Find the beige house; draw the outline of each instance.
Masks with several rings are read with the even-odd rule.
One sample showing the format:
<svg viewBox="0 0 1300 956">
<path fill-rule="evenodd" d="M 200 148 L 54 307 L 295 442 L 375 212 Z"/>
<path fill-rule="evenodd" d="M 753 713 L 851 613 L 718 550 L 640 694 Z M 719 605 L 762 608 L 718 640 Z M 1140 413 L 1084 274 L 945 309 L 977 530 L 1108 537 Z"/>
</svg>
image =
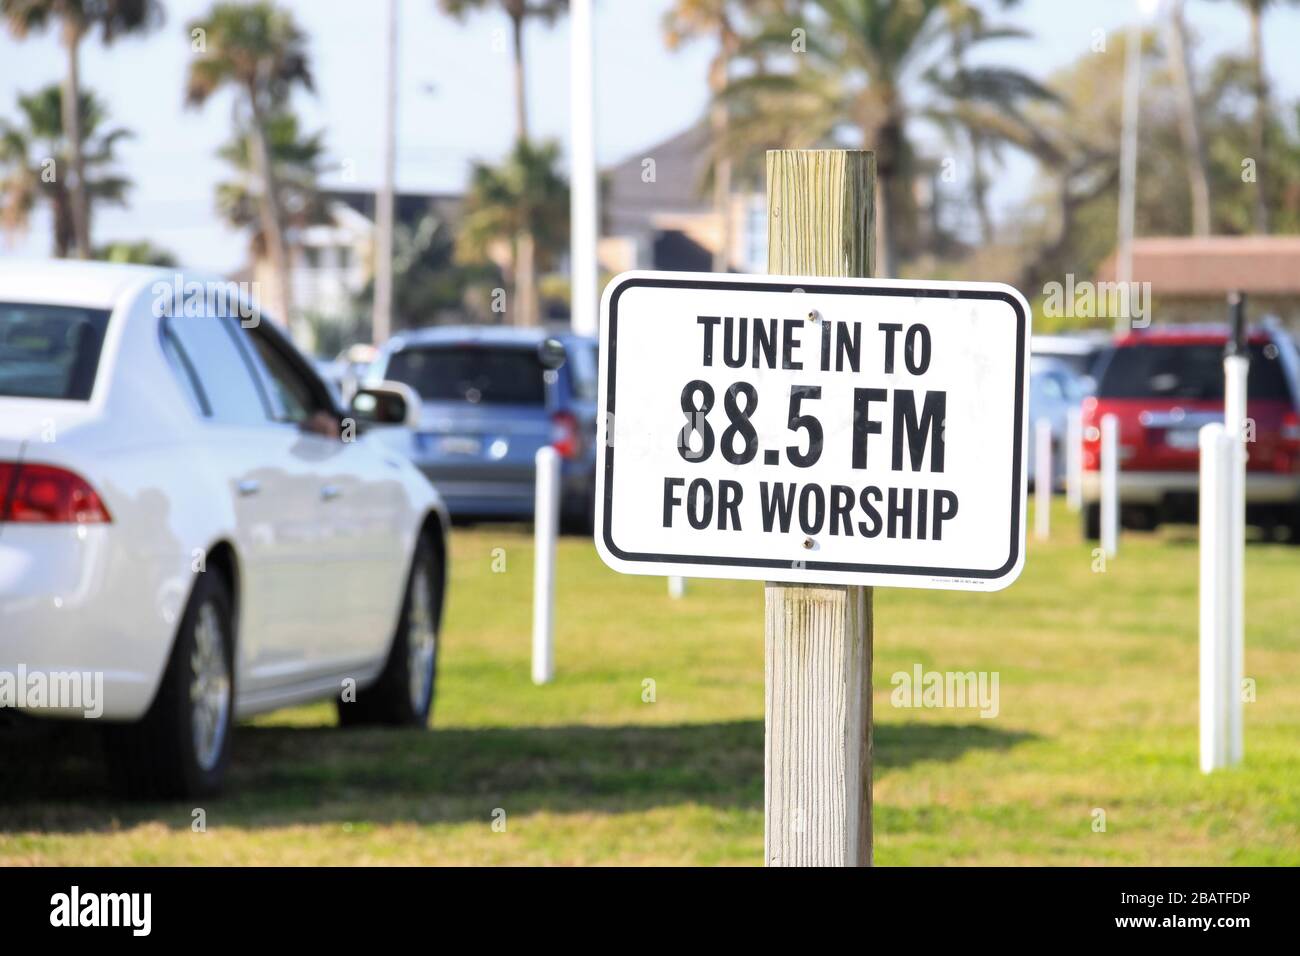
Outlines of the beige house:
<svg viewBox="0 0 1300 956">
<path fill-rule="evenodd" d="M 1261 236 L 1165 237 L 1138 238 L 1133 242 L 1133 280 L 1150 284 L 1153 320 L 1158 323 L 1226 322 L 1228 294 L 1233 291 L 1246 292 L 1249 318 L 1255 323 L 1267 315 L 1275 316 L 1294 332 L 1300 332 L 1300 236 Z M 1111 255 L 1099 266 L 1097 280 L 1105 282 L 1115 281 L 1117 256 Z"/>
</svg>

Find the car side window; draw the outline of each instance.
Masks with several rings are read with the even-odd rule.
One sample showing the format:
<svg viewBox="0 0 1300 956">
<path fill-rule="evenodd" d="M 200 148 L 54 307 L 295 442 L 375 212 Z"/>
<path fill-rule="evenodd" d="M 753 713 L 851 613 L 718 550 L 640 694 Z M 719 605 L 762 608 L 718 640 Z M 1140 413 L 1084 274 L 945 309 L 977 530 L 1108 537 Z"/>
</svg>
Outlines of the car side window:
<svg viewBox="0 0 1300 956">
<path fill-rule="evenodd" d="M 164 349 L 176 356 L 182 381 L 191 378 L 186 390 L 195 393 L 201 410 L 214 422 L 239 425 L 264 424 L 268 421 L 268 411 L 249 362 L 240 351 L 233 336 L 225 326 L 234 320 L 222 317 L 195 316 L 164 318 Z"/>
<path fill-rule="evenodd" d="M 272 402 L 277 420 L 303 425 L 313 414 L 327 409 L 318 392 L 288 357 L 270 340 L 269 336 L 257 330 L 244 330 L 244 341 L 251 345 L 259 360 L 272 394 Z"/>
</svg>

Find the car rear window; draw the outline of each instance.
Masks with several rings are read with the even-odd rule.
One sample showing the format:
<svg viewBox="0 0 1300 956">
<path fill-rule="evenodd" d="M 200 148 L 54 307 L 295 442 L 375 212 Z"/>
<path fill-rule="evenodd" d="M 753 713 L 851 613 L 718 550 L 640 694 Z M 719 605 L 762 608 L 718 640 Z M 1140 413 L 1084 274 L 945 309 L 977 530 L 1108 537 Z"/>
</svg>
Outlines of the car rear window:
<svg viewBox="0 0 1300 956">
<path fill-rule="evenodd" d="M 409 347 L 396 352 L 389 358 L 385 378 L 411 386 L 425 401 L 462 401 L 478 404 L 544 405 L 545 401 L 544 369 L 535 349 L 521 348 L 448 346 L 444 347 Z"/>
<path fill-rule="evenodd" d="M 1199 344 L 1140 344 L 1114 349 L 1105 365 L 1096 391 L 1100 398 L 1174 398 L 1198 400 L 1219 400 L 1223 398 L 1223 346 Z M 1270 344 L 1251 344 L 1248 383 L 1248 398 L 1254 400 L 1292 400 L 1277 346 Z"/>
<path fill-rule="evenodd" d="M 109 316 L 108 311 L 49 305 L 0 303 L 0 396 L 76 400 L 88 400 L 92 391 Z"/>
</svg>

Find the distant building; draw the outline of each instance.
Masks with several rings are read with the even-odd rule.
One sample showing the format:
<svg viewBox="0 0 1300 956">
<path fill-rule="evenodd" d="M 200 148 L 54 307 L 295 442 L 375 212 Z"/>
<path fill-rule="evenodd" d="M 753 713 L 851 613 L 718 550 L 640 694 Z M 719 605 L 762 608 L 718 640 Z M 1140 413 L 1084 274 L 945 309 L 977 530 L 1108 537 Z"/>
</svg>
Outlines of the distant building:
<svg viewBox="0 0 1300 956">
<path fill-rule="evenodd" d="M 325 190 L 320 193 L 328 211 L 329 222 L 301 228 L 295 235 L 291 276 L 295 308 L 298 314 L 316 316 L 326 321 L 341 321 L 355 312 L 355 300 L 371 279 L 374 242 L 376 195 L 373 191 L 353 190 Z M 394 196 L 394 222 L 414 228 L 429 211 L 448 222 L 456 222 L 460 213 L 463 198 L 452 193 L 404 193 Z M 276 288 L 269 260 L 260 255 L 250 268 L 252 276 L 265 291 Z"/>
<path fill-rule="evenodd" d="M 1266 315 L 1274 315 L 1295 332 L 1300 332 L 1300 236 L 1260 236 L 1158 237 L 1134 239 L 1132 276 L 1135 281 L 1151 283 L 1152 319 L 1156 323 L 1225 322 L 1227 315 L 1226 297 L 1233 290 L 1246 292 L 1250 319 L 1255 322 Z M 1111 255 L 1098 267 L 1098 281 L 1114 282 L 1116 274 L 1116 255 Z"/>
<path fill-rule="evenodd" d="M 604 171 L 601 201 L 602 235 L 598 251 L 602 269 L 613 273 L 635 268 L 661 270 L 712 271 L 715 252 L 722 240 L 723 224 L 714 209 L 708 181 L 712 161 L 708 126 L 698 123 L 662 142 L 645 148 Z M 760 193 L 734 193 L 728 210 L 731 242 L 726 259 L 732 271 L 766 271 L 766 222 L 765 199 Z"/>
</svg>

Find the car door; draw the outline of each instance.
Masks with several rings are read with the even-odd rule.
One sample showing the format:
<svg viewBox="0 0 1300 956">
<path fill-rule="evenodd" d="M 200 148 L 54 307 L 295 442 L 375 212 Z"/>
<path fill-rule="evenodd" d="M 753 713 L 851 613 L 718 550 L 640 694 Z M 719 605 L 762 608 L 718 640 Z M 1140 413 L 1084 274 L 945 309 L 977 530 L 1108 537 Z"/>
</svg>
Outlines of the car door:
<svg viewBox="0 0 1300 956">
<path fill-rule="evenodd" d="M 302 646 L 322 622 L 301 574 L 301 566 L 312 554 L 317 522 L 312 500 L 306 496 L 293 467 L 292 437 L 273 424 L 264 392 L 253 365 L 235 337 L 238 322 L 223 315 L 207 315 L 163 318 L 161 329 L 164 351 L 199 411 L 201 467 L 218 475 L 235 514 L 235 536 L 240 565 L 238 604 L 240 613 L 237 672 L 242 693 L 252 694 L 294 680 L 303 668 Z"/>
<path fill-rule="evenodd" d="M 354 430 L 341 428 L 339 412 L 327 387 L 283 337 L 267 326 L 242 330 L 266 387 L 278 426 L 293 436 L 289 451 L 294 477 L 314 503 L 317 525 L 305 585 L 323 622 L 317 632 L 305 637 L 301 654 L 315 672 L 335 673 L 384 653 L 392 633 L 405 576 L 401 523 L 406 512 L 406 493 L 400 479 L 400 464 L 392 453 L 356 440 Z"/>
</svg>

